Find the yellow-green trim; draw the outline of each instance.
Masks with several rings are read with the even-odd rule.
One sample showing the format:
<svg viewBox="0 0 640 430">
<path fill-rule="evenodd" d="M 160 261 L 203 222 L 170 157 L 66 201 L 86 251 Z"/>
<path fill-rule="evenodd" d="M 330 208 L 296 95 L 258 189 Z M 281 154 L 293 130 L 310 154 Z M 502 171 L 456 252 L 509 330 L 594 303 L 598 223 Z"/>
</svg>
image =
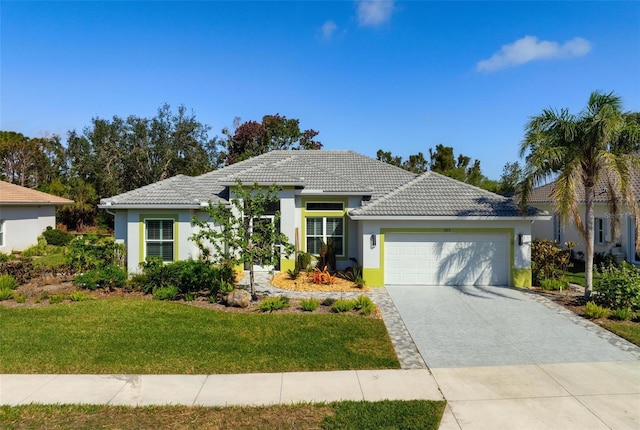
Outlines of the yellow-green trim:
<svg viewBox="0 0 640 430">
<path fill-rule="evenodd" d="M 294 270 L 295 268 L 295 259 L 285 258 L 282 257 L 280 260 L 280 270 L 281 272 L 285 272 L 289 270 Z"/>
<path fill-rule="evenodd" d="M 145 261 L 145 219 L 174 219 L 174 257 L 173 261 L 179 261 L 179 214 L 139 214 L 139 262 Z"/>
<path fill-rule="evenodd" d="M 303 197 L 301 200 L 301 250 L 307 251 L 306 240 L 306 217 L 337 217 L 342 216 L 344 221 L 343 224 L 343 228 L 344 256 L 336 256 L 336 260 L 341 261 L 345 261 L 349 259 L 349 231 L 347 214 L 349 210 L 348 205 L 348 198 L 344 198 L 328 196 L 326 197 Z M 343 203 L 343 210 L 325 211 L 310 211 L 306 209 L 306 202 L 338 202 Z"/>
<path fill-rule="evenodd" d="M 380 269 L 382 272 L 382 285 L 384 285 L 384 255 L 385 233 L 444 233 L 459 234 L 482 233 L 505 233 L 509 234 L 510 244 L 510 273 L 509 286 L 515 286 L 514 273 L 514 262 L 515 258 L 514 251 L 514 246 L 515 232 L 513 228 L 381 228 L 379 233 L 380 263 Z"/>
<path fill-rule="evenodd" d="M 532 286 L 532 270 L 529 268 L 512 268 L 512 272 L 513 286 L 521 288 L 528 288 Z"/>
<path fill-rule="evenodd" d="M 384 268 L 362 268 L 362 276 L 365 281 L 367 286 L 385 286 L 384 279 Z"/>
</svg>

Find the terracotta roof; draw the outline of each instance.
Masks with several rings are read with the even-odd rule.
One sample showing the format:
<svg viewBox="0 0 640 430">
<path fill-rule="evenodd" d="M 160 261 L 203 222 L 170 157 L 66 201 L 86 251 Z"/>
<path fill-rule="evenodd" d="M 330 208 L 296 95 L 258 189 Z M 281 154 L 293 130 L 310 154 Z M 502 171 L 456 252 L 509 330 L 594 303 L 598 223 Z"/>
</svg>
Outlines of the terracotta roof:
<svg viewBox="0 0 640 430">
<path fill-rule="evenodd" d="M 0 181 L 0 205 L 28 205 L 32 204 L 45 205 L 62 205 L 73 204 L 73 201 L 65 198 L 42 192 L 3 181 Z"/>
</svg>

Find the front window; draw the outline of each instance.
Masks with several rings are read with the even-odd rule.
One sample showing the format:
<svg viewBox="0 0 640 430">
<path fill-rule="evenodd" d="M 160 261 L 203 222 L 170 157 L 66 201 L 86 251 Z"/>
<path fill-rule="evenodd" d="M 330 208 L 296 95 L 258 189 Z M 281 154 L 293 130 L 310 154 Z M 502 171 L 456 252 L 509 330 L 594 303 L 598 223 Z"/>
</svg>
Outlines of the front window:
<svg viewBox="0 0 640 430">
<path fill-rule="evenodd" d="M 165 262 L 170 262 L 174 261 L 174 219 L 149 219 L 145 221 L 145 237 L 146 257 L 160 257 Z"/>
<path fill-rule="evenodd" d="M 314 255 L 319 255 L 322 242 L 332 247 L 336 256 L 344 256 L 344 217 L 308 217 L 306 220 L 306 234 L 307 252 Z"/>
<path fill-rule="evenodd" d="M 595 243 L 599 245 L 605 244 L 606 240 L 605 223 L 603 218 L 595 218 L 594 221 Z"/>
</svg>

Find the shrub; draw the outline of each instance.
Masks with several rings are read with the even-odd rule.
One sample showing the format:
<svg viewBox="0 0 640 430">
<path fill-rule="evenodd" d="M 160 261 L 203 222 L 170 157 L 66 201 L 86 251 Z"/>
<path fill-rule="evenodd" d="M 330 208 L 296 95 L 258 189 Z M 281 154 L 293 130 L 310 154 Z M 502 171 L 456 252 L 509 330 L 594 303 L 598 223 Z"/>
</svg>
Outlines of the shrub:
<svg viewBox="0 0 640 430">
<path fill-rule="evenodd" d="M 47 242 L 43 235 L 37 237 L 37 245 L 34 245 L 21 252 L 22 257 L 30 258 L 36 256 L 42 256 L 46 255 L 47 251 Z"/>
<path fill-rule="evenodd" d="M 0 263 L 6 262 L 10 260 L 11 259 L 11 255 L 0 252 Z"/>
<path fill-rule="evenodd" d="M 626 321 L 630 320 L 633 316 L 633 311 L 629 308 L 620 308 L 613 310 L 611 313 L 610 318 L 615 320 Z"/>
<path fill-rule="evenodd" d="M 555 242 L 544 239 L 539 240 L 533 240 L 531 248 L 532 269 L 533 283 L 539 286 L 543 279 L 552 279 L 559 280 L 563 276 L 563 272 L 573 265 L 570 262 L 571 251 L 570 247 L 564 250 L 557 247 Z"/>
<path fill-rule="evenodd" d="M 624 262 L 618 267 L 611 266 L 602 270 L 602 274 L 596 282 L 594 288 L 598 293 L 597 300 L 601 305 L 615 309 L 628 308 L 635 310 L 640 309 L 640 269 L 630 264 Z"/>
<path fill-rule="evenodd" d="M 73 284 L 85 288 L 92 290 L 99 288 L 112 289 L 125 287 L 127 282 L 127 274 L 125 270 L 113 264 L 101 269 L 90 270 L 82 274 L 78 275 L 74 278 Z"/>
<path fill-rule="evenodd" d="M 4 288 L 0 289 L 0 301 L 8 300 L 12 298 L 13 296 L 13 291 L 10 289 L 9 289 Z"/>
<path fill-rule="evenodd" d="M 73 239 L 73 235 L 67 232 L 49 227 L 43 232 L 43 235 L 47 243 L 47 244 L 57 246 L 65 246 Z"/>
<path fill-rule="evenodd" d="M 562 290 L 565 284 L 565 282 L 561 280 L 555 279 L 542 279 L 540 282 L 540 287 L 544 290 Z"/>
<path fill-rule="evenodd" d="M 596 319 L 606 317 L 610 313 L 610 309 L 600 306 L 593 302 L 591 301 L 586 303 L 585 310 L 585 316 L 591 319 Z"/>
<path fill-rule="evenodd" d="M 360 295 L 354 302 L 354 309 L 359 310 L 362 315 L 370 315 L 375 309 L 375 305 L 368 296 Z"/>
<path fill-rule="evenodd" d="M 303 251 L 299 251 L 297 255 L 296 262 L 296 266 L 295 268 L 299 271 L 297 272 L 305 271 L 310 267 L 311 263 L 311 258 L 312 258 L 311 254 Z"/>
<path fill-rule="evenodd" d="M 89 299 L 90 297 L 89 295 L 82 291 L 75 291 L 69 295 L 69 299 L 74 302 L 85 301 Z"/>
<path fill-rule="evenodd" d="M 49 297 L 49 303 L 52 304 L 58 304 L 63 302 L 65 298 L 65 296 L 60 294 L 56 294 Z"/>
<path fill-rule="evenodd" d="M 160 287 L 156 289 L 153 293 L 153 298 L 159 300 L 174 300 L 178 297 L 179 291 L 177 287 L 173 286 L 167 286 L 165 287 Z"/>
<path fill-rule="evenodd" d="M 311 312 L 315 311 L 318 307 L 319 306 L 319 302 L 317 299 L 313 298 L 310 298 L 306 299 L 302 299 L 300 302 L 300 306 L 303 311 Z"/>
<path fill-rule="evenodd" d="M 86 271 L 101 268 L 113 264 L 120 266 L 124 266 L 124 245 L 116 243 L 111 237 L 100 237 L 96 235 L 84 235 L 76 238 L 69 242 L 68 247 L 67 261 L 70 268 L 76 271 Z"/>
<path fill-rule="evenodd" d="M 18 303 L 26 303 L 26 297 L 22 295 L 19 295 L 14 293 L 14 300 Z"/>
<path fill-rule="evenodd" d="M 603 252 L 595 252 L 594 255 L 594 266 L 598 271 L 602 271 L 609 268 L 614 267 L 619 267 L 619 263 L 616 256 L 615 256 L 610 252 L 607 253 Z"/>
<path fill-rule="evenodd" d="M 41 270 L 36 269 L 31 261 L 23 259 L 24 260 L 14 260 L 3 263 L 0 263 L 0 274 L 5 274 L 10 275 L 20 284 L 26 284 L 32 279 L 40 275 L 41 274 Z"/>
<path fill-rule="evenodd" d="M 226 288 L 227 284 L 232 283 L 234 279 L 234 273 L 232 268 L 227 266 L 217 266 L 205 261 L 195 260 L 183 260 L 168 264 L 164 264 L 160 258 L 149 258 L 144 262 L 140 264 L 146 277 L 146 283 L 143 287 L 143 291 L 146 293 L 152 292 L 161 287 L 171 286 L 176 286 L 181 294 L 197 292 L 204 290 L 209 290 L 211 294 L 215 295 L 222 288 Z"/>
<path fill-rule="evenodd" d="M 333 312 L 339 313 L 344 312 L 348 312 L 353 310 L 355 306 L 355 300 L 343 299 L 337 299 L 333 304 L 331 308 Z"/>
<path fill-rule="evenodd" d="M 17 282 L 13 276 L 9 275 L 0 275 L 0 289 L 6 289 L 13 290 L 18 287 L 19 284 Z"/>
<path fill-rule="evenodd" d="M 288 297 L 284 296 L 277 296 L 275 297 L 269 297 L 262 300 L 258 306 L 258 310 L 259 309 L 264 312 L 272 312 L 275 310 L 281 310 L 290 305 Z"/>
<path fill-rule="evenodd" d="M 186 293 L 184 297 L 185 301 L 189 302 L 194 301 L 196 300 L 197 296 L 197 294 L 195 293 Z"/>
<path fill-rule="evenodd" d="M 287 272 L 291 280 L 296 280 L 298 277 L 300 273 L 300 271 L 297 267 L 294 269 L 288 269 Z"/>
</svg>

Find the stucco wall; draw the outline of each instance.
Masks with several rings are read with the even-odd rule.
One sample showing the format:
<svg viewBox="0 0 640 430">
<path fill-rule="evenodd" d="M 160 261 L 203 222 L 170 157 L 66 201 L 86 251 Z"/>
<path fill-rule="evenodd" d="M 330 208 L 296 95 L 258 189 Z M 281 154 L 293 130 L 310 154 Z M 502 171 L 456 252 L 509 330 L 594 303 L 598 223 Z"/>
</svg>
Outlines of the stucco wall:
<svg viewBox="0 0 640 430">
<path fill-rule="evenodd" d="M 0 246 L 0 252 L 5 253 L 9 253 L 12 251 L 21 251 L 33 245 L 37 244 L 37 238 L 48 226 L 55 228 L 55 206 L 0 206 L 0 219 L 4 221 L 4 237 L 3 246 Z"/>
</svg>

